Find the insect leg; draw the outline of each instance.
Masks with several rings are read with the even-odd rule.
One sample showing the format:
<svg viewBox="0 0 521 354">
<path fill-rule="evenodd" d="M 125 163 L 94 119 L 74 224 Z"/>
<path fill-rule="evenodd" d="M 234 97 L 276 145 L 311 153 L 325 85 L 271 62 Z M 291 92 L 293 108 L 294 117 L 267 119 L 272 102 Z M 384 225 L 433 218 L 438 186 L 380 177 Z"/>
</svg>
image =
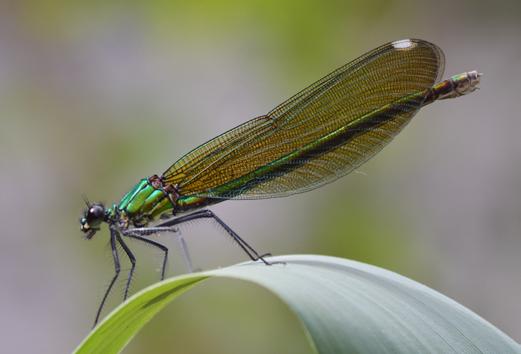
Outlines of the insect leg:
<svg viewBox="0 0 521 354">
<path fill-rule="evenodd" d="M 197 211 L 193 213 L 168 220 L 156 226 L 160 227 L 173 226 L 194 220 L 208 218 L 214 219 L 226 232 L 243 250 L 250 258 L 251 260 L 255 261 L 260 260 L 267 265 L 271 265 L 272 264 L 263 258 L 272 254 L 267 254 L 259 255 L 255 250 L 227 225 L 218 217 L 210 210 L 206 209 L 204 210 Z"/>
<path fill-rule="evenodd" d="M 185 260 L 185 265 L 190 273 L 194 272 L 193 271 L 193 266 L 191 258 L 184 238 L 181 234 L 176 234 L 176 238 L 180 246 L 183 256 L 184 262 Z"/>
<path fill-rule="evenodd" d="M 161 280 L 163 280 L 165 276 L 166 267 L 168 256 L 168 251 L 169 251 L 167 247 L 155 241 L 142 237 L 140 233 L 135 231 L 136 230 L 129 230 L 124 233 L 124 236 L 138 240 L 149 244 L 160 249 L 163 253 L 164 254 L 163 259 L 161 270 Z"/>
<path fill-rule="evenodd" d="M 128 294 L 130 286 L 133 276 L 136 264 L 136 259 L 132 252 L 131 251 L 121 237 L 119 233 L 116 233 L 116 236 L 117 240 L 120 244 L 127 255 L 131 263 L 131 269 L 130 269 L 125 288 L 124 295 L 124 299 L 128 298 Z"/>
<path fill-rule="evenodd" d="M 190 273 L 193 272 L 193 268 L 191 258 L 185 241 L 183 237 L 179 233 L 178 228 L 172 227 L 148 227 L 144 228 L 136 228 L 127 230 L 123 232 L 123 236 L 128 236 L 142 241 L 150 244 L 161 249 L 165 253 L 163 263 L 161 274 L 162 274 L 161 280 L 165 279 L 164 278 L 167 260 L 168 250 L 165 246 L 161 244 L 143 237 L 142 236 L 150 235 L 155 234 L 161 232 L 171 232 L 176 234 L 176 238 L 180 245 L 181 250 L 186 267 Z"/>
<path fill-rule="evenodd" d="M 117 231 L 111 228 L 110 231 L 110 242 L 114 263 L 115 270 L 115 274 L 112 279 L 107 289 L 106 290 L 101 302 L 98 308 L 95 319 L 93 327 L 95 327 L 98 322 L 103 308 L 107 298 L 120 272 L 120 265 L 119 258 L 116 246 L 116 239 Z"/>
</svg>

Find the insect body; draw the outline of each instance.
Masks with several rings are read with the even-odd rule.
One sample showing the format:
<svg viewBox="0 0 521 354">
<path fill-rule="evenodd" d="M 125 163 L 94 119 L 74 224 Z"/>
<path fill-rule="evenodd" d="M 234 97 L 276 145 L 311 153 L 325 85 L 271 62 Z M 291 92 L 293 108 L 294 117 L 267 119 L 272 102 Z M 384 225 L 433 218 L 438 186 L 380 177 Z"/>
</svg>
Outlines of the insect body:
<svg viewBox="0 0 521 354">
<path fill-rule="evenodd" d="M 124 241 L 124 237 L 136 239 L 159 248 L 165 253 L 160 278 L 164 279 L 168 248 L 146 237 L 159 232 L 176 232 L 176 226 L 191 220 L 210 218 L 215 220 L 251 259 L 269 263 L 219 218 L 205 207 L 229 199 L 252 199 L 280 197 L 311 190 L 333 181 L 355 169 L 383 148 L 411 119 L 420 108 L 437 100 L 462 96 L 477 89 L 481 74 L 475 71 L 466 72 L 440 82 L 444 64 L 444 54 L 436 45 L 422 40 L 408 39 L 389 43 L 375 49 L 334 71 L 275 108 L 269 113 L 246 122 L 199 146 L 178 160 L 160 176 L 155 175 L 142 179 L 116 204 L 106 207 L 99 203 L 89 204 L 80 222 L 81 229 L 90 240 L 104 223 L 108 224 L 116 272 L 104 296 L 96 316 L 97 323 L 106 299 L 120 271 L 119 259 L 116 244 L 120 244 L 132 263 L 125 290 L 126 299 L 135 267 L 135 257 Z M 166 221 L 159 217 L 165 215 L 171 216 Z"/>
</svg>

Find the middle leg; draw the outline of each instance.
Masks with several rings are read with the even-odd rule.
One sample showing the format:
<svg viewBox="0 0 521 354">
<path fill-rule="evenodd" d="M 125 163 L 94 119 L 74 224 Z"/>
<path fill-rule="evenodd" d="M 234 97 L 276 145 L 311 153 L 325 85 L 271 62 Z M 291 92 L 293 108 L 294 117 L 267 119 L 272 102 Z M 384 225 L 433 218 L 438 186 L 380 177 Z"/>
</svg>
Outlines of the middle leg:
<svg viewBox="0 0 521 354">
<path fill-rule="evenodd" d="M 178 228 L 174 227 L 146 227 L 142 228 L 137 228 L 126 230 L 123 233 L 124 236 L 132 238 L 151 245 L 160 249 L 163 253 L 163 260 L 161 270 L 161 280 L 163 280 L 165 276 L 168 256 L 169 251 L 167 247 L 160 243 L 149 239 L 143 236 L 146 236 L 156 234 L 162 232 L 169 232 L 177 234 L 176 237 L 179 244 L 180 244 L 181 252 L 187 268 L 189 272 L 193 272 L 193 267 L 186 243 L 181 235 L 178 234 Z"/>
</svg>

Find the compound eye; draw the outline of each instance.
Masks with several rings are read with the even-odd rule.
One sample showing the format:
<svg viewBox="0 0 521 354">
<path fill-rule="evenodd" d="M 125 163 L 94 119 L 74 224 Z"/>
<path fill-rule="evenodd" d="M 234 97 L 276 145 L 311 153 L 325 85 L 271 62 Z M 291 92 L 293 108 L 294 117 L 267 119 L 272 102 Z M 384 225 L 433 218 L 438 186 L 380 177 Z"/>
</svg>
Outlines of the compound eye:
<svg viewBox="0 0 521 354">
<path fill-rule="evenodd" d="M 104 216 L 105 210 L 103 206 L 101 205 L 94 205 L 90 207 L 88 211 L 88 219 L 94 220 L 98 219 L 102 219 Z"/>
</svg>

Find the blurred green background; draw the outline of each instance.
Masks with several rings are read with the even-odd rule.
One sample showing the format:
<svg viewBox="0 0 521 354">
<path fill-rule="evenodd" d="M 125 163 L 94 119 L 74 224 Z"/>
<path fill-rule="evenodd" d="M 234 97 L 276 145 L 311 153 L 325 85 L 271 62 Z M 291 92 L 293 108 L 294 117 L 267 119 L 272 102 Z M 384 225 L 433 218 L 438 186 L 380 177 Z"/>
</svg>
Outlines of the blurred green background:
<svg viewBox="0 0 521 354">
<path fill-rule="evenodd" d="M 101 297 L 113 271 L 106 229 L 89 242 L 83 241 L 77 221 L 83 209 L 82 195 L 109 203 L 116 201 L 139 179 L 162 171 L 191 148 L 248 119 L 261 114 L 340 65 L 385 42 L 408 37 L 422 38 L 438 44 L 447 54 L 446 76 L 477 68 L 484 73 L 481 90 L 465 98 L 437 103 L 424 109 L 390 146 L 352 175 L 313 192 L 284 199 L 225 202 L 212 209 L 257 249 L 277 254 L 312 253 L 345 257 L 385 267 L 424 283 L 464 304 L 520 342 L 521 338 L 521 253 L 521 150 L 519 108 L 521 96 L 521 3 L 517 1 L 314 1 L 120 1 L 50 1 L 3 1 L 0 5 L 0 223 L 0 282 L 2 353 L 69 353 L 88 332 Z M 168 353 L 177 347 L 181 353 L 307 353 L 305 337 L 291 313 L 265 290 L 235 281 L 211 281 L 187 294 L 155 319 L 130 345 L 125 353 Z M 204 269 L 245 261 L 245 256 L 213 224 L 195 223 L 182 229 L 196 266 Z M 161 258 L 156 250 L 133 243 L 139 261 L 134 291 L 156 281 Z M 164 235 L 159 239 L 173 249 L 169 275 L 185 272 L 173 237 Z M 109 309 L 121 301 L 123 280 L 110 300 Z"/>
</svg>

